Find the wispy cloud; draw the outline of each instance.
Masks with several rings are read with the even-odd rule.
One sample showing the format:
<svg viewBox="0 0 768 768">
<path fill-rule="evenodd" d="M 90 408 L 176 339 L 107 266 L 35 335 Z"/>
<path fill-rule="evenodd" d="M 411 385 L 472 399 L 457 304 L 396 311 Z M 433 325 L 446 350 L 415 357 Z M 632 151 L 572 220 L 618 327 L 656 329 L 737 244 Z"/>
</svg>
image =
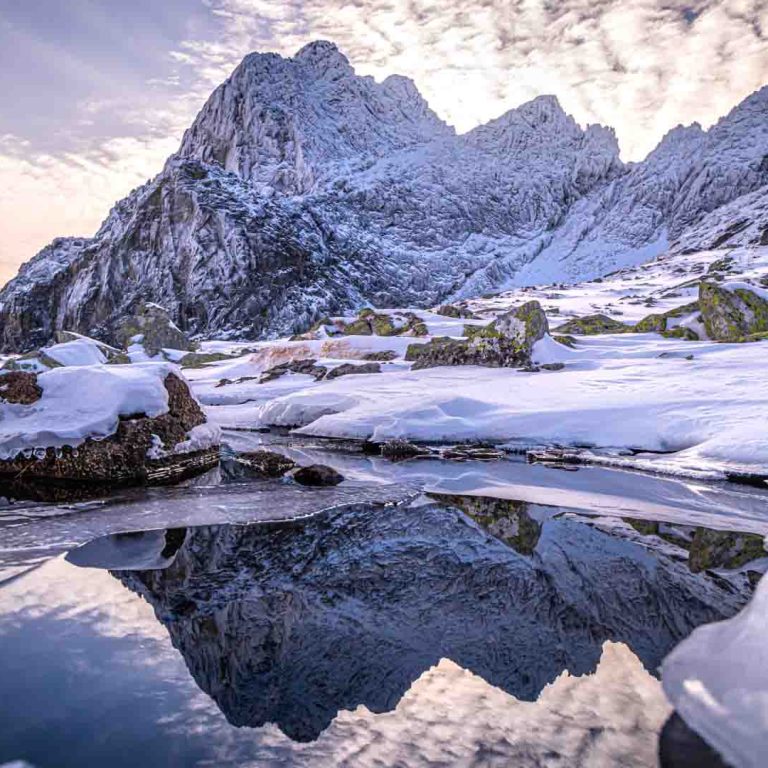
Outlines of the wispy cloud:
<svg viewBox="0 0 768 768">
<path fill-rule="evenodd" d="M 56 0 L 10 1 L 0 12 L 0 66 L 15 76 L 3 80 L 0 97 L 14 108 L 0 113 L 0 279 L 56 234 L 91 234 L 116 199 L 159 170 L 212 88 L 224 79 L 245 54 L 256 49 L 289 55 L 318 37 L 335 41 L 360 73 L 382 78 L 395 72 L 412 77 L 437 114 L 464 131 L 542 93 L 554 93 L 581 123 L 600 122 L 615 127 L 626 159 L 640 159 L 676 124 L 698 121 L 707 126 L 768 78 L 768 0 L 434 0 L 176 0 L 102 4 L 97 14 L 91 2 L 72 0 L 63 18 Z"/>
</svg>

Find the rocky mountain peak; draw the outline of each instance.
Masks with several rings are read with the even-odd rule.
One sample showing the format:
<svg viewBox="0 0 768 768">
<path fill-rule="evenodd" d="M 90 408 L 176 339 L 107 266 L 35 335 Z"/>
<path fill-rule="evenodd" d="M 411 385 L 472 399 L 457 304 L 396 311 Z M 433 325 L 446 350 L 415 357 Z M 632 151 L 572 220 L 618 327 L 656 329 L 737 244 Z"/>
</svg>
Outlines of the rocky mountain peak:
<svg viewBox="0 0 768 768">
<path fill-rule="evenodd" d="M 333 80 L 354 75 L 354 70 L 346 57 L 335 44 L 329 41 L 319 40 L 307 44 L 296 53 L 292 60 L 307 68 L 314 76 L 329 80 Z"/>
<path fill-rule="evenodd" d="M 189 333 L 238 335 L 249 338 L 301 331 L 325 314 L 342 314 L 363 306 L 429 306 L 456 296 L 474 296 L 506 286 L 585 279 L 652 258 L 702 217 L 768 184 L 768 87 L 757 92 L 706 132 L 696 125 L 673 129 L 645 162 L 623 166 L 613 130 L 595 124 L 582 129 L 553 96 L 540 96 L 459 137 L 430 108 L 410 79 L 393 75 L 380 82 L 358 75 L 334 43 L 319 41 L 302 48 L 292 59 L 273 54 L 250 54 L 213 93 L 160 174 L 117 204 L 93 239 L 56 241 L 26 265 L 0 295 L 0 342 L 9 350 L 41 344 L 63 328 L 108 340 L 123 317 L 132 315 L 138 302 L 153 301 L 167 307 L 177 325 Z"/>
</svg>

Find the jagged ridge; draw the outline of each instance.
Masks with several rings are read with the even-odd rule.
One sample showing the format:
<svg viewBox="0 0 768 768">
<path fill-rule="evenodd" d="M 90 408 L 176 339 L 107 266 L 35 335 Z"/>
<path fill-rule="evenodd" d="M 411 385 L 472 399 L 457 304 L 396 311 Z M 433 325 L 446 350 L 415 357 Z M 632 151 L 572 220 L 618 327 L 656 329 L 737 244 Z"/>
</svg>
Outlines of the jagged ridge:
<svg viewBox="0 0 768 768">
<path fill-rule="evenodd" d="M 258 337 L 300 330 L 324 313 L 340 313 L 367 303 L 383 305 L 430 305 L 451 296 L 470 296 L 510 284 L 588 278 L 654 255 L 708 213 L 768 183 L 768 88 L 753 94 L 707 133 L 696 126 L 674 129 L 643 164 L 624 166 L 613 131 L 600 126 L 579 127 L 552 96 L 543 96 L 459 137 L 430 110 L 410 79 L 393 76 L 380 83 L 358 75 L 333 44 L 321 41 L 305 47 L 291 60 L 272 54 L 250 54 L 212 95 L 161 173 L 115 206 L 93 239 L 58 239 L 27 263 L 0 294 L 0 342 L 5 349 L 21 349 L 47 342 L 57 329 L 72 329 L 109 340 L 115 326 L 143 300 L 164 304 L 181 327 L 192 333 Z"/>
</svg>

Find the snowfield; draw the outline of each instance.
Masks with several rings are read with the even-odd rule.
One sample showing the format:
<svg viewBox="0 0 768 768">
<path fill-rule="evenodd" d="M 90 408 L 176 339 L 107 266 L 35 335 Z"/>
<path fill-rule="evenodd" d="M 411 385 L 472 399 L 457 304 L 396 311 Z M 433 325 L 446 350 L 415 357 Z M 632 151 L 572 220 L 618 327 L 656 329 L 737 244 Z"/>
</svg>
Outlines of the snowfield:
<svg viewBox="0 0 768 768">
<path fill-rule="evenodd" d="M 280 426 L 305 436 L 382 441 L 398 438 L 427 442 L 493 441 L 514 450 L 538 447 L 576 447 L 591 450 L 590 461 L 650 471 L 716 479 L 737 475 L 768 475 L 768 391 L 768 343 L 735 344 L 667 338 L 655 333 L 625 333 L 575 337 L 573 349 L 548 336 L 536 344 L 533 357 L 536 364 L 563 363 L 562 370 L 530 372 L 509 368 L 445 367 L 414 371 L 402 358 L 409 344 L 427 342 L 428 337 L 339 336 L 303 341 L 281 340 L 254 344 L 249 354 L 187 373 L 211 420 L 227 428 L 246 429 Z M 653 261 L 588 283 L 523 288 L 468 303 L 481 320 L 452 319 L 413 309 L 426 323 L 431 335 L 462 336 L 464 324 L 488 323 L 499 314 L 534 298 L 543 304 L 553 329 L 570 318 L 601 312 L 630 326 L 651 313 L 666 312 L 696 300 L 699 281 L 716 267 L 728 274 L 719 284 L 725 287 L 748 284 L 761 295 L 760 281 L 768 272 L 768 247 L 743 247 L 727 250 L 664 254 Z M 390 349 L 398 358 L 381 364 L 381 373 L 346 376 L 328 382 L 290 373 L 267 383 L 259 383 L 260 373 L 286 360 L 311 358 L 329 368 Z M 669 324 L 695 324 L 696 311 Z"/>
<path fill-rule="evenodd" d="M 765 376 L 768 364 L 768 344 L 733 345 L 663 339 L 654 333 L 581 338 L 575 351 L 548 339 L 535 349 L 538 362 L 564 361 L 563 371 L 530 373 L 512 369 L 448 367 L 409 372 L 349 377 L 282 395 L 252 409 L 250 426 L 273 425 L 295 427 L 303 435 L 383 441 L 395 438 L 444 442 L 487 440 L 528 445 L 551 445 L 661 452 L 667 455 L 633 457 L 648 469 L 696 472 L 703 470 L 718 477 L 725 469 L 768 473 L 768 433 L 763 416 L 768 406 Z"/>
</svg>

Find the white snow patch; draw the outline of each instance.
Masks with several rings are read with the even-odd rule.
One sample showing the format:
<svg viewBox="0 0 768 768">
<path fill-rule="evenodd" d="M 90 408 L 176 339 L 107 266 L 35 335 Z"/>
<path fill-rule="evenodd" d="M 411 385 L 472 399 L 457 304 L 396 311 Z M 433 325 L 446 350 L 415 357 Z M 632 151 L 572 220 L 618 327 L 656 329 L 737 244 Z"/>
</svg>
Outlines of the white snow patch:
<svg viewBox="0 0 768 768">
<path fill-rule="evenodd" d="M 54 369 L 39 375 L 37 381 L 43 392 L 42 397 L 34 403 L 27 405 L 7 403 L 0 405 L 0 459 L 8 460 L 20 453 L 49 447 L 78 446 L 87 438 L 102 439 L 116 432 L 120 417 L 140 413 L 155 417 L 168 411 L 168 395 L 163 382 L 169 373 L 179 373 L 172 365 L 163 363 L 145 363 L 143 364 L 66 367 Z"/>
<path fill-rule="evenodd" d="M 668 697 L 685 721 L 694 729 L 730 763 L 741 768 L 763 768 L 768 750 L 768 610 L 768 579 L 762 578 L 749 604 L 733 618 L 699 627 L 667 656 L 662 665 L 662 684 Z"/>
<path fill-rule="evenodd" d="M 82 366 L 104 364 L 107 359 L 99 344 L 85 338 L 75 340 L 54 345 L 42 350 L 46 355 L 63 366 Z"/>
</svg>

